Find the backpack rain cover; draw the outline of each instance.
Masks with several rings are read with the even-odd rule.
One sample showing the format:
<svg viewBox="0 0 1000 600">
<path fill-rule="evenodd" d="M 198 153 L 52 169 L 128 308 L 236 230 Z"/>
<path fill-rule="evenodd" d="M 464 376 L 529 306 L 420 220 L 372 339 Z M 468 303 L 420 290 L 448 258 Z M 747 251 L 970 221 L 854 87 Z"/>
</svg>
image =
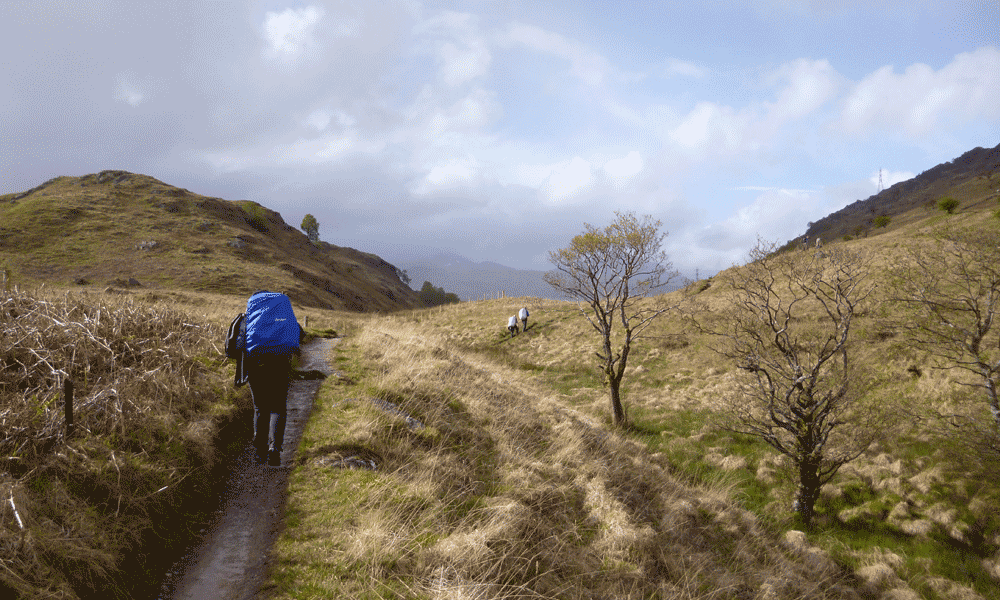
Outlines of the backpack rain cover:
<svg viewBox="0 0 1000 600">
<path fill-rule="evenodd" d="M 290 300 L 285 294 L 272 292 L 260 292 L 251 296 L 248 301 L 245 320 L 246 324 L 246 349 L 249 354 L 264 354 L 287 355 L 299 347 L 300 328 L 293 311 Z"/>
</svg>

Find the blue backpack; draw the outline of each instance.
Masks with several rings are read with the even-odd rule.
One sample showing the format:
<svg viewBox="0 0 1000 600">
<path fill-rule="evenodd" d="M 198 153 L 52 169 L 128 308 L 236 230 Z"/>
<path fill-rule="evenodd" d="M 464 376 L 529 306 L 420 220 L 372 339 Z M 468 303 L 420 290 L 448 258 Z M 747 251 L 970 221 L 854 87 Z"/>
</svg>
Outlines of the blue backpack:
<svg viewBox="0 0 1000 600">
<path fill-rule="evenodd" d="M 246 340 L 246 350 L 248 354 L 264 354 L 287 355 L 299 347 L 301 329 L 294 314 L 290 300 L 285 294 L 265 291 L 261 291 L 252 295 L 248 301 L 245 316 Z"/>
</svg>

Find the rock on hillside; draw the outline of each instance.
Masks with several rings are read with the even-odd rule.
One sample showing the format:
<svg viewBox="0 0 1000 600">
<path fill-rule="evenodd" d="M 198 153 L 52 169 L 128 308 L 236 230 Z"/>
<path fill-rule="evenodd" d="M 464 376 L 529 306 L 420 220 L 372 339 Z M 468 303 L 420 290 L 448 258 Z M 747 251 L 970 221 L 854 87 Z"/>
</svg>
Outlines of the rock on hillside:
<svg viewBox="0 0 1000 600">
<path fill-rule="evenodd" d="M 416 293 L 399 279 L 397 268 L 375 255 L 323 242 L 312 244 L 304 233 L 284 222 L 280 214 L 249 200 L 234 201 L 202 196 L 143 175 L 120 171 L 105 171 L 80 177 L 58 177 L 25 192 L 0 196 L 0 266 L 10 270 L 15 282 L 45 282 L 56 285 L 114 285 L 129 281 L 151 288 L 183 289 L 241 295 L 260 289 L 284 290 L 300 305 L 363 312 L 411 308 L 421 305 Z"/>
</svg>

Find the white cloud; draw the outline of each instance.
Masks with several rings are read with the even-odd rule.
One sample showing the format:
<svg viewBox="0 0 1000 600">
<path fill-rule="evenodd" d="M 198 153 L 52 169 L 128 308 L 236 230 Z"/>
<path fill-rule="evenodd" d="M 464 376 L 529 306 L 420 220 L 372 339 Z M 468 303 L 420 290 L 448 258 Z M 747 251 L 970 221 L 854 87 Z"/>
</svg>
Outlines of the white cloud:
<svg viewBox="0 0 1000 600">
<path fill-rule="evenodd" d="M 776 101 L 771 107 L 771 118 L 782 121 L 796 120 L 815 112 L 835 96 L 843 83 L 843 79 L 827 60 L 814 60 L 800 59 L 783 65 L 768 77 L 771 83 L 784 83 Z"/>
<path fill-rule="evenodd" d="M 448 87 L 456 87 L 481 77 L 488 73 L 492 58 L 486 38 L 479 29 L 477 16 L 449 11 L 445 11 L 440 14 L 419 24 L 414 30 L 414 34 L 432 36 L 438 38 L 433 43 L 439 70 L 439 77 Z"/>
<path fill-rule="evenodd" d="M 353 129 L 356 122 L 356 119 L 340 110 L 331 110 L 323 108 L 314 110 L 308 114 L 306 118 L 302 120 L 302 124 L 318 131 L 323 131 L 327 129 L 334 120 L 339 127 L 343 130 Z"/>
<path fill-rule="evenodd" d="M 147 98 L 142 88 L 145 87 L 136 78 L 132 73 L 121 73 L 116 78 L 116 84 L 114 90 L 114 99 L 119 102 L 123 102 L 135 107 L 142 103 Z"/>
<path fill-rule="evenodd" d="M 739 110 L 717 103 L 704 101 L 697 104 L 680 122 L 668 132 L 669 139 L 679 148 L 687 154 L 702 158 L 710 154 L 732 154 L 748 144 L 750 129 L 754 119 L 749 110 Z"/>
<path fill-rule="evenodd" d="M 822 210 L 821 192 L 775 188 L 745 188 L 764 190 L 754 200 L 723 221 L 704 228 L 698 233 L 693 232 L 676 247 L 684 248 L 684 255 L 678 255 L 678 267 L 694 267 L 699 265 L 713 269 L 723 269 L 745 260 L 747 250 L 754 245 L 758 237 L 781 243 L 800 234 L 809 220 L 817 218 Z"/>
<path fill-rule="evenodd" d="M 410 189 L 415 195 L 427 195 L 435 191 L 469 185 L 475 181 L 479 167 L 478 161 L 472 157 L 448 160 L 432 167 L 426 175 Z"/>
<path fill-rule="evenodd" d="M 278 56 L 294 57 L 315 44 L 314 32 L 318 23 L 325 13 L 323 7 L 313 6 L 308 6 L 301 9 L 288 8 L 279 13 L 273 12 L 267 12 L 263 25 L 263 34 L 271 53 Z"/>
<path fill-rule="evenodd" d="M 644 167 L 644 162 L 641 155 L 638 151 L 631 151 L 625 157 L 617 159 L 612 159 L 606 162 L 603 167 L 606 174 L 612 178 L 618 180 L 631 178 L 640 173 Z"/>
<path fill-rule="evenodd" d="M 287 167 L 296 168 L 341 162 L 351 156 L 362 154 L 374 155 L 385 150 L 385 143 L 369 137 L 361 137 L 356 131 L 346 131 L 339 133 L 333 133 L 317 138 L 301 138 L 289 143 L 264 146 L 251 150 L 233 148 L 201 152 L 195 156 L 218 172 L 231 172 L 248 171 L 273 167 Z"/>
<path fill-rule="evenodd" d="M 666 62 L 663 69 L 663 74 L 668 77 L 679 76 L 697 79 L 703 78 L 708 75 L 708 70 L 693 63 L 675 58 L 669 58 Z"/>
<path fill-rule="evenodd" d="M 493 122 L 499 113 L 500 106 L 496 100 L 495 94 L 482 89 L 478 89 L 444 109 L 437 109 L 429 119 L 425 133 L 426 137 L 433 139 L 455 132 L 478 130 Z"/>
<path fill-rule="evenodd" d="M 317 110 L 310 113 L 306 120 L 306 123 L 319 131 L 325 130 L 331 120 L 331 115 L 328 111 L 322 110 Z"/>
<path fill-rule="evenodd" d="M 570 160 L 553 165 L 549 176 L 543 188 L 550 201 L 557 202 L 562 202 L 582 192 L 590 187 L 593 181 L 592 167 L 589 162 L 577 156 Z"/>
<path fill-rule="evenodd" d="M 736 191 L 749 191 L 772 192 L 779 192 L 787 194 L 799 194 L 804 195 L 815 194 L 817 190 L 795 189 L 782 188 L 771 186 L 739 186 L 741 187 L 732 188 Z"/>
<path fill-rule="evenodd" d="M 848 133 L 864 135 L 876 131 L 900 131 L 912 138 L 921 138 L 939 131 L 941 127 L 971 122 L 977 119 L 1000 119 L 1000 49 L 985 46 L 974 52 L 958 54 L 951 63 L 936 71 L 927 65 L 918 63 L 908 66 L 903 73 L 897 74 L 892 66 L 882 67 L 857 83 L 843 103 L 837 128 Z"/>
<path fill-rule="evenodd" d="M 570 62 L 570 73 L 589 86 L 600 86 L 612 72 L 612 67 L 605 58 L 582 45 L 559 34 L 547 31 L 539 27 L 520 23 L 513 23 L 499 39 L 500 43 L 506 45 L 519 45 L 562 58 Z"/>
<path fill-rule="evenodd" d="M 757 153 L 770 145 L 783 134 L 801 132 L 802 127 L 812 129 L 825 118 L 823 109 L 835 100 L 845 84 L 844 78 L 825 60 L 798 59 L 784 64 L 764 77 L 760 83 L 774 91 L 774 99 L 753 101 L 741 107 L 715 101 L 702 100 L 685 114 L 679 115 L 673 109 L 649 113 L 649 129 L 659 131 L 671 147 L 693 160 L 700 161 L 715 157 L 731 157 L 736 155 Z"/>
</svg>

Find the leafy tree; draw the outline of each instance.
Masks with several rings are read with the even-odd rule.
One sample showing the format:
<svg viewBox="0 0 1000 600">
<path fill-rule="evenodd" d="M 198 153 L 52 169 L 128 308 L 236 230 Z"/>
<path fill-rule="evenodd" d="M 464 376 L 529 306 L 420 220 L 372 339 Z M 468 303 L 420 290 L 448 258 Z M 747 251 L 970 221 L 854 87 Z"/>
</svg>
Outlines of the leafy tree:
<svg viewBox="0 0 1000 600">
<path fill-rule="evenodd" d="M 732 300 L 716 325 L 701 327 L 722 340 L 716 351 L 733 360 L 739 371 L 737 389 L 723 398 L 722 420 L 728 430 L 757 437 L 790 459 L 799 476 L 793 508 L 808 526 L 821 488 L 835 475 L 841 466 L 858 457 L 880 433 L 878 407 L 862 401 L 869 377 L 865 366 L 851 361 L 851 335 L 854 318 L 864 309 L 874 290 L 867 258 L 843 249 L 830 249 L 821 254 L 774 253 L 775 245 L 759 241 L 746 264 L 732 270 L 727 278 Z"/>
<path fill-rule="evenodd" d="M 960 203 L 959 201 L 951 197 L 942 197 L 938 202 L 938 207 L 942 210 L 949 214 L 953 214 L 955 210 L 956 210 Z"/>
<path fill-rule="evenodd" d="M 891 220 L 890 216 L 884 215 L 879 215 L 873 219 L 873 225 L 878 228 L 885 228 L 890 224 Z"/>
<path fill-rule="evenodd" d="M 445 292 L 443 288 L 433 286 L 429 281 L 425 281 L 420 291 L 418 292 L 418 296 L 425 305 L 429 307 L 447 304 L 459 303 L 460 300 L 457 294 Z"/>
<path fill-rule="evenodd" d="M 311 214 L 306 214 L 302 221 L 300 228 L 307 233 L 309 241 L 316 245 L 319 241 L 319 224 L 315 217 Z"/>
<path fill-rule="evenodd" d="M 406 270 L 402 269 L 396 268 L 396 272 L 401 282 L 408 286 L 410 285 L 411 279 Z"/>
<path fill-rule="evenodd" d="M 584 302 L 581 312 L 600 336 L 601 348 L 597 356 L 609 390 L 613 423 L 619 427 L 628 421 L 622 404 L 620 390 L 632 344 L 640 339 L 643 333 L 654 319 L 675 306 L 663 305 L 663 299 L 654 300 L 646 297 L 660 290 L 678 275 L 660 248 L 666 233 L 659 233 L 660 222 L 647 215 L 640 220 L 632 213 L 616 213 L 615 221 L 601 230 L 584 223 L 585 231 L 573 238 L 567 248 L 548 253 L 556 269 L 545 274 L 545 281 L 565 295 Z"/>
<path fill-rule="evenodd" d="M 267 216 L 264 207 L 253 201 L 250 201 L 243 205 L 244 210 L 248 213 L 250 226 L 263 233 L 267 233 L 269 230 Z"/>
</svg>

